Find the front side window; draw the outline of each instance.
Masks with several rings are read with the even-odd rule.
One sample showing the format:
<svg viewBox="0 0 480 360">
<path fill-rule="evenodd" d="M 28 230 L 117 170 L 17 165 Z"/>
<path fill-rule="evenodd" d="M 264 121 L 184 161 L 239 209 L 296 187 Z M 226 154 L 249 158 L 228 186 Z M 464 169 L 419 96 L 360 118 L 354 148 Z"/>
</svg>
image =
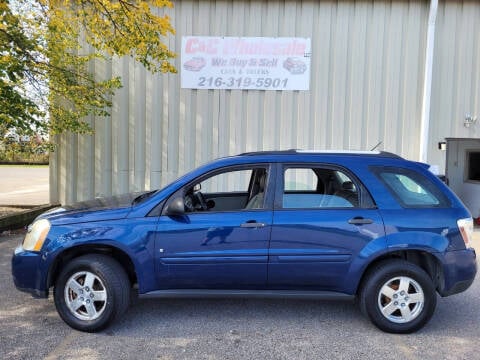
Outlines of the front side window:
<svg viewBox="0 0 480 360">
<path fill-rule="evenodd" d="M 425 176 L 413 170 L 399 168 L 377 167 L 373 167 L 372 170 L 380 180 L 403 207 L 443 207 L 448 205 L 448 200 L 441 190 Z"/>
<path fill-rule="evenodd" d="M 282 197 L 282 208 L 307 208 L 311 209 L 320 208 L 350 208 L 359 206 L 359 195 L 357 187 L 351 178 L 343 171 L 320 167 L 304 168 L 289 167 L 284 170 L 284 185 Z"/>
<path fill-rule="evenodd" d="M 200 187 L 204 193 L 226 193 L 243 192 L 247 192 L 252 173 L 252 169 L 248 169 L 242 170 L 231 171 L 212 176 L 200 182 Z"/>
<path fill-rule="evenodd" d="M 222 211 L 232 211 L 258 209 L 264 208 L 266 190 L 268 175 L 267 167 L 254 167 L 256 168 L 237 169 L 229 170 L 211 175 L 187 186 L 184 191 L 184 200 L 186 212 Z"/>
</svg>

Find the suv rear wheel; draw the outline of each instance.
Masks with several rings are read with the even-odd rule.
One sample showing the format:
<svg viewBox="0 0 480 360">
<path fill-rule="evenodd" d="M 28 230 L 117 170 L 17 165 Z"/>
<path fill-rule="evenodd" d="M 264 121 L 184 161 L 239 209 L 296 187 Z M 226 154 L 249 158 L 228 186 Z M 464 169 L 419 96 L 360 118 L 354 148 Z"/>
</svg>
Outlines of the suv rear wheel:
<svg viewBox="0 0 480 360">
<path fill-rule="evenodd" d="M 436 304 L 436 294 L 433 282 L 429 275 L 422 269 L 416 265 L 403 260 L 396 259 L 383 261 L 376 265 L 367 274 L 359 294 L 360 307 L 363 313 L 380 329 L 392 333 L 410 333 L 416 331 L 425 325 L 432 317 Z"/>
<path fill-rule="evenodd" d="M 66 323 L 77 330 L 92 332 L 101 330 L 107 326 L 126 311 L 129 305 L 130 293 L 130 283 L 127 275 L 122 267 L 113 259 L 103 255 L 93 254 L 75 258 L 68 263 L 57 278 L 54 290 L 54 298 L 57 311 Z"/>
</svg>

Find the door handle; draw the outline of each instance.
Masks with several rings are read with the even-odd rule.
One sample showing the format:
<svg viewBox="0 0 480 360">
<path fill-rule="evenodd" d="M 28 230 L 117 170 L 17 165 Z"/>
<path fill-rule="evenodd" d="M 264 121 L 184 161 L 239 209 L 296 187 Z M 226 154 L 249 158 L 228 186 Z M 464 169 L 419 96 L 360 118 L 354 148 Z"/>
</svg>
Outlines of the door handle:
<svg viewBox="0 0 480 360">
<path fill-rule="evenodd" d="M 245 228 L 256 228 L 265 227 L 266 224 L 264 223 L 258 222 L 254 220 L 252 220 L 241 224 L 240 227 Z"/>
<path fill-rule="evenodd" d="M 355 217 L 349 220 L 348 221 L 349 224 L 357 225 L 372 224 L 373 222 L 373 220 L 371 219 L 360 217 Z"/>
</svg>

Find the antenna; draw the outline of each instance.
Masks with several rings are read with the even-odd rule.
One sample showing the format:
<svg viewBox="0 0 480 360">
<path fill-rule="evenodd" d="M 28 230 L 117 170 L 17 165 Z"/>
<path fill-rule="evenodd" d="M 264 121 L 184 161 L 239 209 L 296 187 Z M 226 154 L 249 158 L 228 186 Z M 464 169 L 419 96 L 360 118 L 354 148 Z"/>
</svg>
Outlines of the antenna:
<svg viewBox="0 0 480 360">
<path fill-rule="evenodd" d="M 373 151 L 377 149 L 383 142 L 384 141 L 381 141 L 375 145 L 370 151 Z"/>
</svg>

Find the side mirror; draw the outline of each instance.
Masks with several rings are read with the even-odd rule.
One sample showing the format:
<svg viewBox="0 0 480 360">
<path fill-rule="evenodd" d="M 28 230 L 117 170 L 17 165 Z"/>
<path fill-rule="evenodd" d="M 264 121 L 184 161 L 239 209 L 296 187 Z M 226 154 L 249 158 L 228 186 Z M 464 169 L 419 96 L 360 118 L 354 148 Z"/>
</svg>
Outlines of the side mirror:
<svg viewBox="0 0 480 360">
<path fill-rule="evenodd" d="M 185 214 L 185 208 L 184 201 L 183 197 L 177 197 L 173 199 L 173 200 L 167 207 L 164 213 L 168 216 L 181 216 Z"/>
</svg>

